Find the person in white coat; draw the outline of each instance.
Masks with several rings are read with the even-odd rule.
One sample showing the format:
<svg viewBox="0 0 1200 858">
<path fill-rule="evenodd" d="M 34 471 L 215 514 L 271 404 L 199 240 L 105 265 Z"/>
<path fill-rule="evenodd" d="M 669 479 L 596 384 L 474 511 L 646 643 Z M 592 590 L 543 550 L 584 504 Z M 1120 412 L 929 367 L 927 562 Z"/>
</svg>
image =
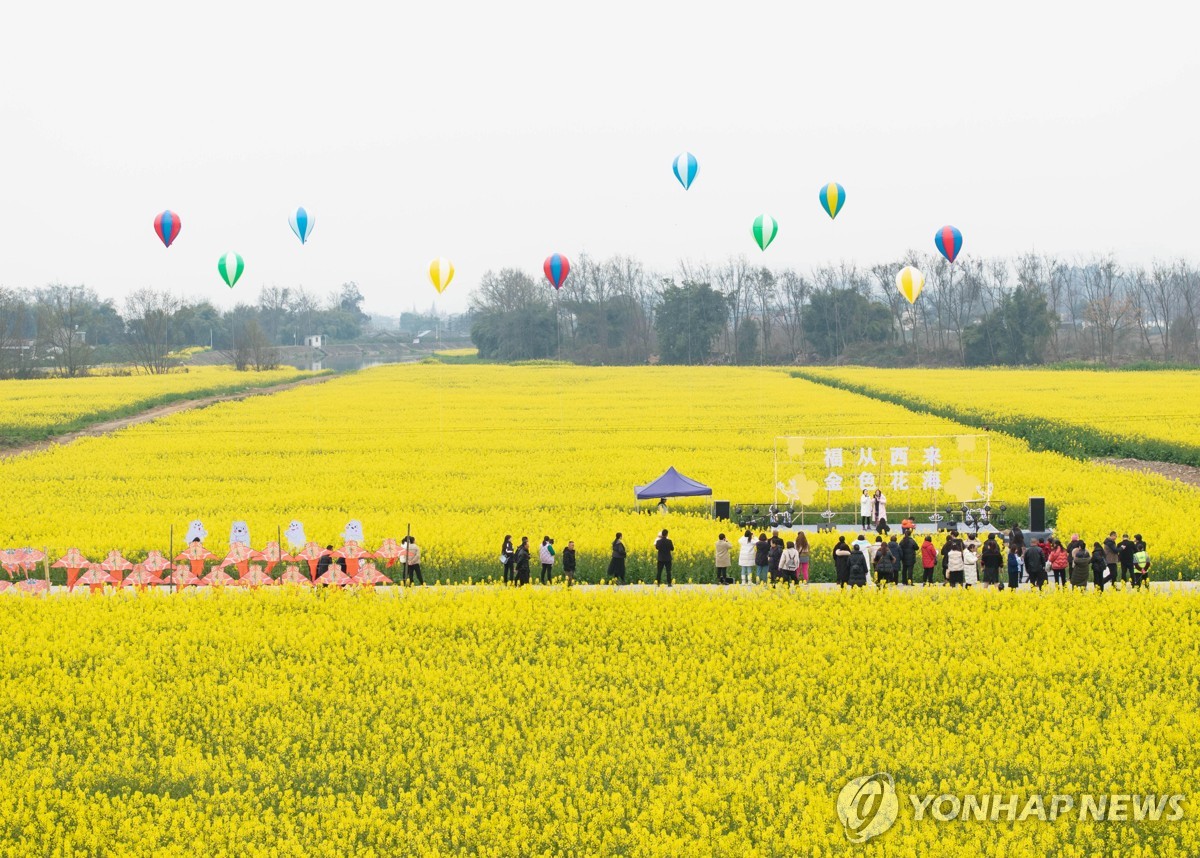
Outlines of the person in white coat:
<svg viewBox="0 0 1200 858">
<path fill-rule="evenodd" d="M 752 531 L 746 530 L 743 537 L 738 540 L 739 552 L 739 563 L 742 584 L 748 585 L 755 570 L 755 541 Z"/>
<path fill-rule="evenodd" d="M 860 499 L 860 526 L 865 529 L 871 528 L 875 520 L 873 516 L 874 502 L 869 490 L 863 488 Z"/>
<path fill-rule="evenodd" d="M 978 554 L 974 543 L 972 542 L 967 544 L 962 553 L 963 563 L 963 583 L 965 587 L 970 587 L 978 582 Z"/>
<path fill-rule="evenodd" d="M 886 498 L 881 490 L 877 489 L 872 498 L 872 517 L 871 521 L 872 525 L 877 527 L 881 521 L 886 522 L 887 518 Z"/>
</svg>

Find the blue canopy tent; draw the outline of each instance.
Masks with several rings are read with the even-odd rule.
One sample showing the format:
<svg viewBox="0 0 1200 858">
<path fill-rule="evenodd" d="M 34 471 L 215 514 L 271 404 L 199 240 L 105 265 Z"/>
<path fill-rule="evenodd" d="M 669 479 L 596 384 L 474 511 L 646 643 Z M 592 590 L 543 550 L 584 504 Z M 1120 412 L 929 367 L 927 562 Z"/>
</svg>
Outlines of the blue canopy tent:
<svg viewBox="0 0 1200 858">
<path fill-rule="evenodd" d="M 712 496 L 711 488 L 678 472 L 674 467 L 670 467 L 663 475 L 645 486 L 635 486 L 635 500 L 675 497 L 687 497 Z"/>
</svg>

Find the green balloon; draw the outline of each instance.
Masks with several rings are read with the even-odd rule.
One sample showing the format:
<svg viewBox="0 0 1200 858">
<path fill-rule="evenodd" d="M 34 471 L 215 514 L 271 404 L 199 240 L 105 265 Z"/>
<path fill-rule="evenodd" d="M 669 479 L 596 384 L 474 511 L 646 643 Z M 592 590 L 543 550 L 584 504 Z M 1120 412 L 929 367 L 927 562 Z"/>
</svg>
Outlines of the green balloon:
<svg viewBox="0 0 1200 858">
<path fill-rule="evenodd" d="M 234 287 L 244 270 L 244 262 L 242 257 L 238 254 L 234 252 L 229 252 L 220 258 L 218 262 L 218 270 L 223 280 L 230 288 Z"/>
<path fill-rule="evenodd" d="M 778 231 L 778 225 L 774 218 L 765 214 L 757 217 L 754 221 L 752 231 L 757 244 L 761 250 L 765 250 L 771 243 L 775 237 Z"/>
</svg>

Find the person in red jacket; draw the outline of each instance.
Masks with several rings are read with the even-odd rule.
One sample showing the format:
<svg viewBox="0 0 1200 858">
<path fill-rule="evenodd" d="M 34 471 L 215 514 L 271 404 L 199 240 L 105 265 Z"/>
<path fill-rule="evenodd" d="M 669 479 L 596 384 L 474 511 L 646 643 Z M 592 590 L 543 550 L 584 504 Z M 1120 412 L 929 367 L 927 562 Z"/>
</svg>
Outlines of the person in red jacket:
<svg viewBox="0 0 1200 858">
<path fill-rule="evenodd" d="M 1070 563 L 1070 556 L 1059 540 L 1055 540 L 1048 556 L 1049 565 L 1057 586 L 1065 586 L 1067 581 L 1067 569 Z"/>
<path fill-rule="evenodd" d="M 931 536 L 926 536 L 921 546 L 921 558 L 923 569 L 923 584 L 928 585 L 933 583 L 933 574 L 937 564 L 938 558 L 938 552 L 934 544 Z"/>
</svg>

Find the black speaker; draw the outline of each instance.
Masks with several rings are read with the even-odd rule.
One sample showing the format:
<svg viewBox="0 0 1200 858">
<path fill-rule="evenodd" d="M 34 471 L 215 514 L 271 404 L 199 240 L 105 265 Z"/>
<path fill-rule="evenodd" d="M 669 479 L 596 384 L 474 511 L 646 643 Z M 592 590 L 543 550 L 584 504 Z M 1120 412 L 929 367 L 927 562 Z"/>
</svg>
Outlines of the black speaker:
<svg viewBox="0 0 1200 858">
<path fill-rule="evenodd" d="M 723 520 L 728 520 L 730 517 L 730 502 L 726 500 L 719 500 L 714 502 L 715 518 Z"/>
<path fill-rule="evenodd" d="M 1029 502 L 1029 531 L 1046 532 L 1045 501 L 1043 497 L 1030 497 Z"/>
</svg>

